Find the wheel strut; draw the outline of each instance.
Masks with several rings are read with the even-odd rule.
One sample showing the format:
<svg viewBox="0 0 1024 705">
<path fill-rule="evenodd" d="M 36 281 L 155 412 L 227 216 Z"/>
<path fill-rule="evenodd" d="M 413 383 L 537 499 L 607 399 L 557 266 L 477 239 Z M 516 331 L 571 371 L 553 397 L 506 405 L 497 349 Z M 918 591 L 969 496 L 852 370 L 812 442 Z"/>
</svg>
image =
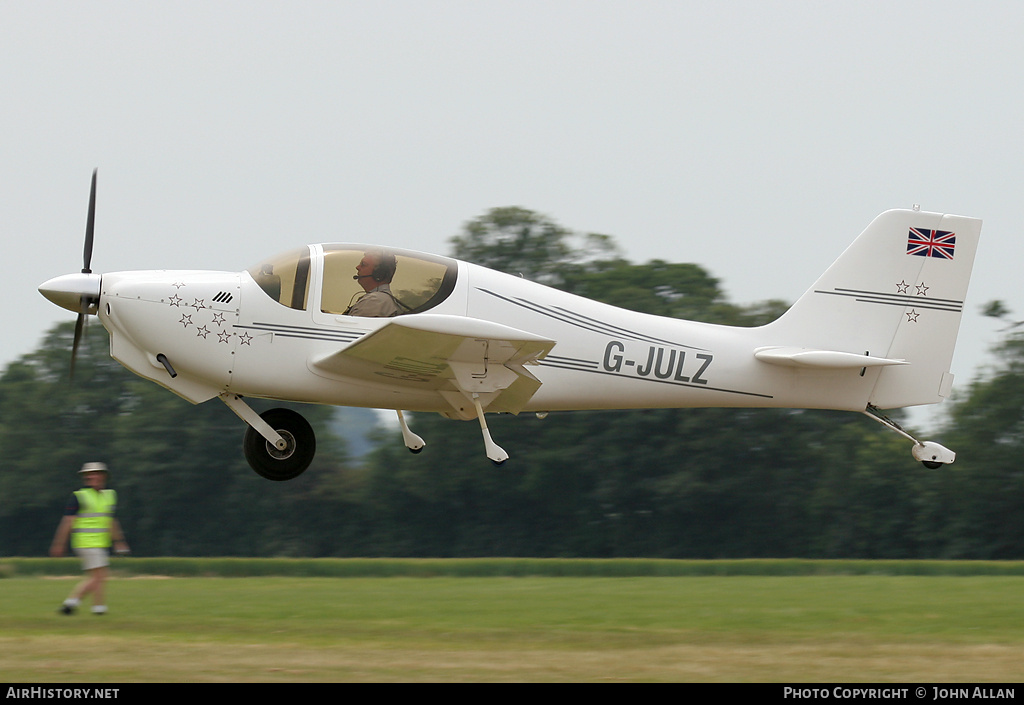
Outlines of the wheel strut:
<svg viewBox="0 0 1024 705">
<path fill-rule="evenodd" d="M 273 428 L 268 424 L 237 395 L 222 392 L 219 397 L 230 409 L 278 450 L 283 452 L 288 446 L 288 442 Z"/>
<path fill-rule="evenodd" d="M 937 443 L 930 441 L 922 441 L 909 434 L 898 423 L 883 415 L 877 407 L 869 405 L 862 413 L 913 442 L 914 444 L 911 451 L 914 458 L 930 469 L 934 469 L 946 464 L 954 462 L 956 456 L 955 452 Z"/>
<path fill-rule="evenodd" d="M 411 431 L 406 421 L 402 410 L 396 410 L 398 417 L 405 445 L 413 453 L 419 453 L 427 443 L 419 436 Z"/>
<path fill-rule="evenodd" d="M 501 465 L 510 457 L 508 453 L 494 442 L 491 436 L 485 420 L 484 412 L 480 403 L 478 394 L 474 393 L 471 398 L 480 424 L 487 457 L 496 465 Z"/>
</svg>

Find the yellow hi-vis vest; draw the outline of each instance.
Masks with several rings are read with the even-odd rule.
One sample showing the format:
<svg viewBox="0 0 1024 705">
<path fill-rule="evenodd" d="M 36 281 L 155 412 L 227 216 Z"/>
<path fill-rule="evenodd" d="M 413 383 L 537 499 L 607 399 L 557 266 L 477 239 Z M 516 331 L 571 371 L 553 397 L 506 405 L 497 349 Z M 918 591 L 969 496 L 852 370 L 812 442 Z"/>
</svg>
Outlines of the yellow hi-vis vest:
<svg viewBox="0 0 1024 705">
<path fill-rule="evenodd" d="M 73 548 L 103 548 L 112 546 L 111 528 L 116 507 L 116 491 L 108 489 L 97 491 L 91 488 L 85 488 L 74 492 L 79 504 L 79 510 L 72 525 L 71 544 Z"/>
</svg>

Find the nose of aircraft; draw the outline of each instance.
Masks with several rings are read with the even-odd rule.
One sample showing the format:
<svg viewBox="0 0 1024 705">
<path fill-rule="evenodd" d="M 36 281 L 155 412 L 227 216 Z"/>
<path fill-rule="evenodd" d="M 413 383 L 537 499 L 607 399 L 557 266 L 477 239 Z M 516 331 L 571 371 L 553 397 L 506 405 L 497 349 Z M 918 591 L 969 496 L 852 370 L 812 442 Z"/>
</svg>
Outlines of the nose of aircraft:
<svg viewBox="0 0 1024 705">
<path fill-rule="evenodd" d="M 96 304 L 100 296 L 101 274 L 83 272 L 63 275 L 51 279 L 40 285 L 38 289 L 42 295 L 55 304 L 76 313 L 90 313 L 88 307 Z M 83 303 L 87 309 L 83 311 Z"/>
</svg>

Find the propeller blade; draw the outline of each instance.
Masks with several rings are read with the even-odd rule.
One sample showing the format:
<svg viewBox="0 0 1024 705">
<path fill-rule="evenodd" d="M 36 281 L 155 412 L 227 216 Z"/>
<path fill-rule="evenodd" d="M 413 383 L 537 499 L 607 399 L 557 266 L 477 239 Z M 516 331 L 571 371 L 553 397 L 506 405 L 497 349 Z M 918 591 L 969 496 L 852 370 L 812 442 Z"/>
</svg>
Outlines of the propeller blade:
<svg viewBox="0 0 1024 705">
<path fill-rule="evenodd" d="M 95 216 L 96 186 L 97 182 L 97 173 L 98 169 L 94 169 L 92 177 L 86 229 L 82 273 L 91 273 L 91 262 L 93 247 Z"/>
<path fill-rule="evenodd" d="M 92 175 L 83 256 L 83 265 L 82 274 L 92 274 L 91 263 L 94 239 L 95 214 L 97 176 L 98 168 L 94 170 Z M 95 299 L 83 293 L 79 299 L 79 305 L 74 334 L 70 368 L 70 381 L 74 379 L 75 365 L 79 347 L 82 340 L 86 317 L 90 305 Z M 89 284 L 93 283 L 90 277 Z"/>
<path fill-rule="evenodd" d="M 70 367 L 70 381 L 74 379 L 75 366 L 78 350 L 82 337 L 86 314 L 84 311 L 78 314 L 75 327 Z"/>
</svg>

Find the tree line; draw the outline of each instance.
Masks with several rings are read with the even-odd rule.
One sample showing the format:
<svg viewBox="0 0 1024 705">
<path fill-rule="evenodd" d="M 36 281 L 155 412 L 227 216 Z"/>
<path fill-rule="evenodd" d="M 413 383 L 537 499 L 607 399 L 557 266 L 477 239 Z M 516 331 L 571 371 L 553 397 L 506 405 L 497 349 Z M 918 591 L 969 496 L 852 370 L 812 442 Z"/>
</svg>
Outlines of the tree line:
<svg viewBox="0 0 1024 705">
<path fill-rule="evenodd" d="M 193 406 L 158 386 L 134 376 L 108 356 L 106 332 L 96 324 L 88 329 L 72 385 L 67 380 L 73 323 L 51 329 L 37 350 L 10 364 L 0 377 L 0 497 L 0 555 L 44 555 L 83 461 L 108 462 L 120 501 L 119 516 L 135 552 L 142 555 L 333 556 L 537 556 L 714 558 L 791 557 L 1024 559 L 1024 335 L 1011 327 L 996 350 L 992 367 L 958 391 L 933 438 L 957 451 L 957 463 L 932 471 L 911 460 L 907 441 L 858 414 L 804 410 L 714 409 L 572 412 L 488 418 L 493 433 L 515 456 L 499 469 L 484 458 L 477 424 L 412 413 L 411 425 L 429 444 L 420 455 L 409 454 L 395 429 L 380 427 L 375 450 L 354 458 L 328 407 L 301 407 L 318 434 L 318 455 L 305 475 L 286 483 L 270 483 L 251 472 L 241 455 L 242 422 L 217 401 Z M 776 300 L 743 307 L 729 302 L 718 281 L 699 265 L 659 261 L 637 264 L 622 258 L 611 236 L 574 233 L 542 214 L 520 208 L 496 208 L 468 223 L 452 241 L 452 255 L 606 302 L 645 312 L 732 325 L 761 325 L 787 308 Z"/>
</svg>

